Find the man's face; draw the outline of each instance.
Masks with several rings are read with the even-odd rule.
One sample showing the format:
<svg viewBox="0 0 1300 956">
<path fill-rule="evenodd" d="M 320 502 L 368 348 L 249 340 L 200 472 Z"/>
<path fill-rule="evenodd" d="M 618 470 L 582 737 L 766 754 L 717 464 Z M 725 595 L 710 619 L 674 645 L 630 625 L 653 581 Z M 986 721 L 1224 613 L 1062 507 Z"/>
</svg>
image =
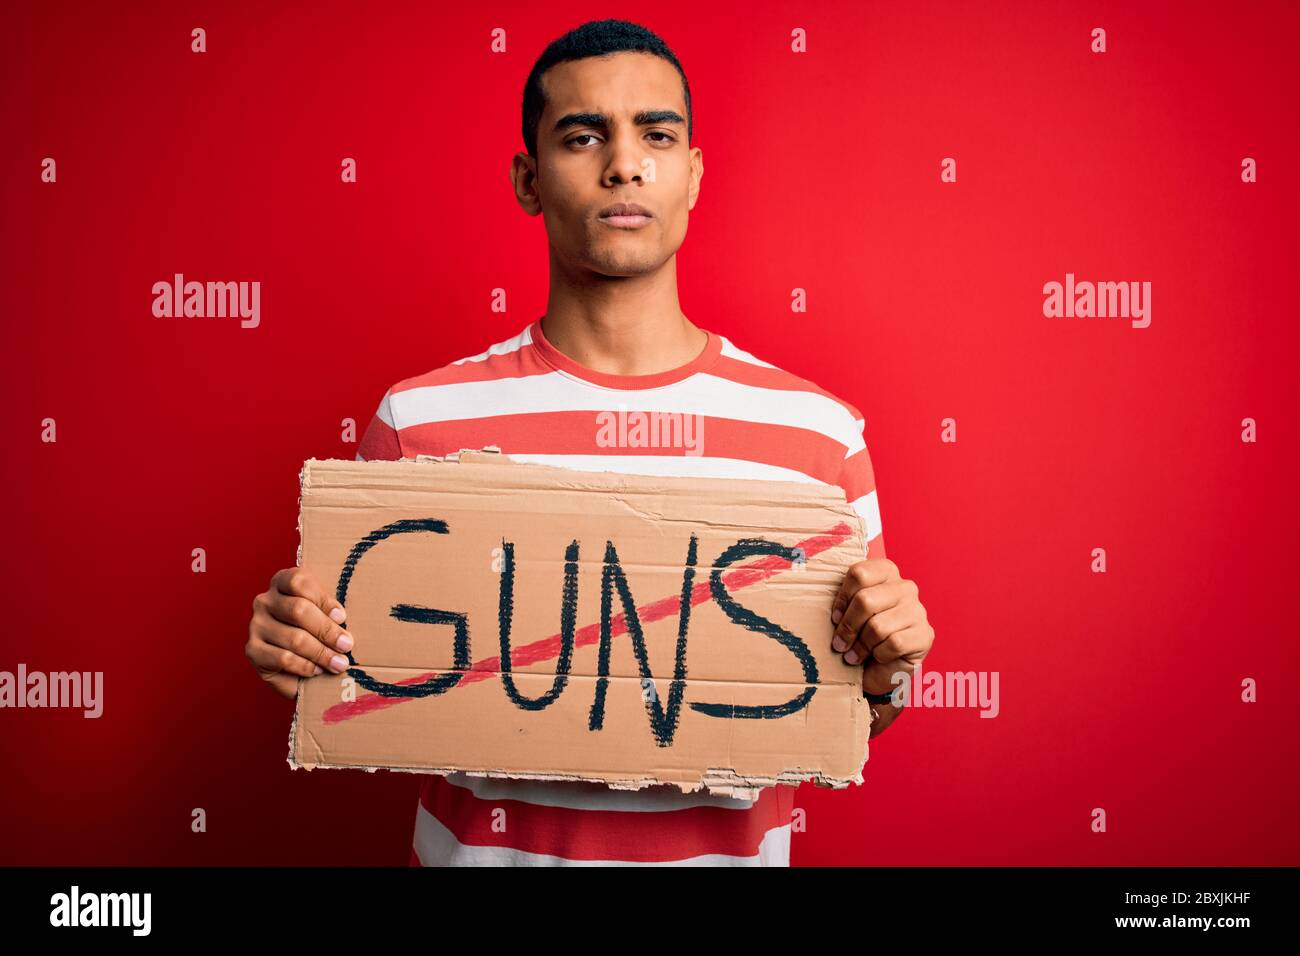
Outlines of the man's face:
<svg viewBox="0 0 1300 956">
<path fill-rule="evenodd" d="M 680 75 L 668 61 L 650 54 L 626 52 L 556 64 L 541 77 L 546 102 L 538 128 L 535 176 L 531 175 L 527 153 L 516 156 L 512 173 L 519 202 L 531 214 L 542 213 L 553 255 L 572 266 L 608 276 L 635 276 L 655 271 L 674 255 L 686 235 L 689 211 L 695 205 L 702 171 L 702 153 L 688 146 L 684 94 Z M 627 203 L 642 207 L 646 215 L 609 215 L 609 207 Z"/>
</svg>

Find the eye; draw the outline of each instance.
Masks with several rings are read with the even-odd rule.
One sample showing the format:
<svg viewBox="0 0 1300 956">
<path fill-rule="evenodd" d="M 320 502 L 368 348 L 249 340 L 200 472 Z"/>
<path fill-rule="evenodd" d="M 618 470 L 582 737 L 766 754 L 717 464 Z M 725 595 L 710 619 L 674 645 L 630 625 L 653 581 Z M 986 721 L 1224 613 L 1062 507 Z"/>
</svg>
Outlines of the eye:
<svg viewBox="0 0 1300 956">
<path fill-rule="evenodd" d="M 664 138 L 658 142 L 673 142 L 674 138 L 671 134 L 661 131 L 651 131 L 648 135 L 665 137 Z"/>
<path fill-rule="evenodd" d="M 587 133 L 585 134 L 580 134 L 567 142 L 571 145 L 577 144 L 578 140 L 586 138 L 595 138 L 594 134 Z"/>
</svg>

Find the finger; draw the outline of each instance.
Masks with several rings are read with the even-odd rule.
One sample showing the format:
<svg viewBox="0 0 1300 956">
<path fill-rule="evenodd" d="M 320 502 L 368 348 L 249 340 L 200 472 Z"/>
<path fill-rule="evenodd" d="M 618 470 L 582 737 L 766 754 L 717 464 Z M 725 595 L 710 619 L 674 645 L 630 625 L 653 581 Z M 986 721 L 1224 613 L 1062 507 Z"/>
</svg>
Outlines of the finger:
<svg viewBox="0 0 1300 956">
<path fill-rule="evenodd" d="M 299 566 L 281 570 L 271 579 L 271 588 L 287 595 L 306 598 L 318 607 L 323 613 L 337 624 L 343 624 L 346 619 L 346 609 L 319 582 L 314 575 Z"/>
<path fill-rule="evenodd" d="M 246 647 L 246 655 L 265 679 L 276 673 L 286 672 L 297 677 L 310 677 L 322 672 L 313 662 L 281 646 L 267 642 L 260 637 L 251 637 Z"/>
<path fill-rule="evenodd" d="M 860 588 L 851 597 L 833 634 L 832 649 L 838 653 L 849 650 L 855 642 L 862 627 L 873 615 L 897 605 L 904 595 L 906 590 L 900 581 L 888 581 Z"/>
<path fill-rule="evenodd" d="M 273 621 L 302 630 L 321 644 L 345 657 L 353 648 L 355 643 L 352 635 L 326 616 L 319 607 L 305 597 L 288 595 L 273 590 L 266 594 L 266 610 Z M 313 654 L 305 654 L 323 667 L 329 658 L 319 658 L 312 647 Z M 291 648 L 293 644 L 283 644 Z"/>
<path fill-rule="evenodd" d="M 895 678 L 896 674 L 912 674 L 928 648 L 928 638 L 923 625 L 914 625 L 892 635 L 877 648 L 875 655 L 868 662 L 864 670 L 863 689 L 873 694 L 891 693 L 904 682 Z"/>
<path fill-rule="evenodd" d="M 933 641 L 933 630 L 927 622 L 911 624 L 894 631 L 872 649 L 872 656 L 877 663 L 887 664 L 902 658 L 915 662 L 918 658 L 918 653 L 923 654 L 929 651 Z"/>
<path fill-rule="evenodd" d="M 893 606 L 873 614 L 864 624 L 858 633 L 854 644 L 844 655 L 844 662 L 851 665 L 861 664 L 873 655 L 875 650 L 892 635 L 910 626 L 914 619 L 905 604 L 901 600 Z"/>
<path fill-rule="evenodd" d="M 879 584 L 899 576 L 897 566 L 887 559 L 867 559 L 856 563 L 847 571 L 832 604 L 831 617 L 833 623 L 838 624 L 854 594 L 862 588 Z"/>
<path fill-rule="evenodd" d="M 337 673 L 346 670 L 350 663 L 350 659 L 302 628 L 292 626 L 272 618 L 268 618 L 260 624 L 257 634 L 265 643 L 285 650 L 320 668 Z M 310 672 L 301 676 L 313 676 Z"/>
</svg>

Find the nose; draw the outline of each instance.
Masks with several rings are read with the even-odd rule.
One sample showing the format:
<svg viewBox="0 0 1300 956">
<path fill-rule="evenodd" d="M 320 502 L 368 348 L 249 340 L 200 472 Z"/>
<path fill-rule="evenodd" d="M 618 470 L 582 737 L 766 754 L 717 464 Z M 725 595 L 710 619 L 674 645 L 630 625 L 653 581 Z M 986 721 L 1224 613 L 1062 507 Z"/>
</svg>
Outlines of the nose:
<svg viewBox="0 0 1300 956">
<path fill-rule="evenodd" d="M 641 146 L 638 130 L 634 127 L 630 128 L 624 127 L 613 132 L 607 142 L 608 158 L 604 173 L 604 185 L 625 184 L 643 179 L 643 167 L 644 151 Z"/>
</svg>

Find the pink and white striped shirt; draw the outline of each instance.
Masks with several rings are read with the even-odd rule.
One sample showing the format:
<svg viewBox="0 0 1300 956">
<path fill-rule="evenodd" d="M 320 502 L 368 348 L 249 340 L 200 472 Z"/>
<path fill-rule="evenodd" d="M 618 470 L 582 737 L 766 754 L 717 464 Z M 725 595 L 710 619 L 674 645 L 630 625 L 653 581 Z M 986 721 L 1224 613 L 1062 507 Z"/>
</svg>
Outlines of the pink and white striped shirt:
<svg viewBox="0 0 1300 956">
<path fill-rule="evenodd" d="M 545 339 L 538 319 L 517 335 L 480 353 L 393 385 L 385 394 L 359 445 L 358 460 L 440 455 L 494 444 L 513 459 L 580 469 L 647 474 L 788 480 L 839 485 L 865 522 L 869 557 L 885 557 L 880 514 L 862 417 L 854 407 L 809 382 L 758 359 L 714 333 L 697 359 L 677 369 L 652 375 L 622 376 L 593 371 L 568 358 Z M 410 861 L 414 865 L 788 865 L 794 786 L 764 788 L 756 800 L 682 792 L 673 785 L 621 792 L 597 784 L 484 778 L 455 773 L 423 777 Z M 669 447 L 630 439 L 611 444 L 596 425 L 601 412 L 698 416 L 702 445 Z M 505 808 L 511 824 L 504 833 L 493 826 L 495 809 Z"/>
</svg>

